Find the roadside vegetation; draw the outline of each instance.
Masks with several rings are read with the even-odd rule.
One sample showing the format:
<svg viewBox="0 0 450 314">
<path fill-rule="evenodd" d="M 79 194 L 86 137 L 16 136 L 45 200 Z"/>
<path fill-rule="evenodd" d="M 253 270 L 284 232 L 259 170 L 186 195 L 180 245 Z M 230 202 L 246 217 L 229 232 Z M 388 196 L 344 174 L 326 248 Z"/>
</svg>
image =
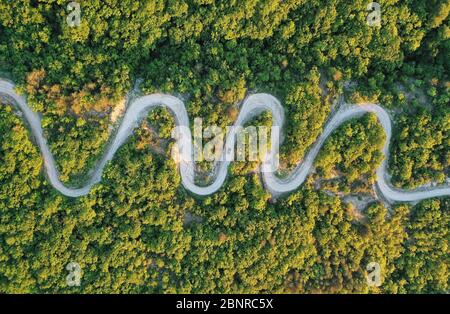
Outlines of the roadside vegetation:
<svg viewBox="0 0 450 314">
<path fill-rule="evenodd" d="M 416 204 L 396 204 L 388 208 L 372 193 L 374 171 L 383 157 L 380 151 L 386 136 L 371 114 L 345 124 L 332 134 L 316 161 L 316 173 L 297 191 L 273 201 L 250 163 L 234 163 L 225 185 L 214 195 L 198 199 L 181 188 L 178 170 L 169 155 L 171 117 L 163 110 L 153 111 L 105 169 L 102 181 L 85 197 L 74 199 L 63 197 L 51 188 L 42 171 L 42 159 L 23 122 L 12 106 L 0 103 L 0 292 L 123 293 L 296 292 L 443 293 L 449 291 L 449 198 L 436 198 Z M 367 1 L 321 0 L 288 0 L 220 1 L 216 0 L 138 1 L 129 0 L 81 1 L 81 26 L 68 27 L 66 3 L 60 0 L 18 1 L 0 0 L 0 73 L 6 73 L 27 97 L 32 108 L 42 114 L 44 131 L 61 174 L 61 180 L 73 186 L 82 182 L 106 145 L 117 117 L 114 113 L 137 78 L 142 78 L 141 93 L 165 92 L 184 98 L 190 118 L 203 117 L 204 127 L 214 124 L 223 127 L 231 125 L 239 112 L 238 105 L 249 93 L 266 92 L 278 97 L 286 109 L 285 141 L 281 148 L 281 165 L 287 170 L 301 160 L 322 129 L 342 94 L 353 103 L 378 102 L 390 111 L 395 121 L 389 168 L 394 185 L 410 189 L 434 182 L 444 184 L 450 175 L 450 87 L 449 72 L 450 0 L 380 0 L 382 11 L 381 28 L 367 25 Z M 377 261 L 383 269 L 383 284 L 379 288 L 367 286 L 365 265 Z M 81 287 L 67 287 L 65 266 L 72 261 L 80 264 L 82 271 Z M 353 193 L 372 194 L 373 200 L 360 211 L 340 197 Z M 267 124 L 266 116 L 258 123 Z"/>
</svg>

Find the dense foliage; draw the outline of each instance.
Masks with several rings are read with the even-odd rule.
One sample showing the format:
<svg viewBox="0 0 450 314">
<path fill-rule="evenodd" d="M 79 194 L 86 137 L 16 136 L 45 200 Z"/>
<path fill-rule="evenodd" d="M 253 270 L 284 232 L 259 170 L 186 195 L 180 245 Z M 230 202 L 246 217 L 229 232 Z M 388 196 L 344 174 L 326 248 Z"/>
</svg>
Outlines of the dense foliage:
<svg viewBox="0 0 450 314">
<path fill-rule="evenodd" d="M 383 158 L 382 154 L 382 150 L 385 140 L 384 132 L 375 115 L 370 114 L 364 116 L 361 120 L 351 121 L 344 124 L 328 139 L 316 160 L 316 168 L 321 178 L 330 179 L 329 183 L 338 191 L 355 192 L 364 190 L 364 186 L 369 189 L 375 182 L 375 169 L 380 165 Z"/>
<path fill-rule="evenodd" d="M 0 108 L 1 150 L 2 166 L 0 174 L 2 185 L 0 244 L 0 289 L 4 292 L 280 292 L 440 292 L 448 290 L 448 200 L 426 201 L 414 207 L 399 204 L 391 214 L 380 202 L 370 203 L 362 217 L 356 213 L 351 203 L 343 203 L 338 197 L 315 191 L 311 184 L 273 204 L 255 174 L 248 174 L 237 162 L 231 171 L 231 177 L 219 192 L 204 199 L 194 199 L 179 188 L 180 179 L 172 160 L 165 158 L 166 151 L 156 153 L 150 141 L 142 145 L 146 129 L 143 125 L 119 152 L 113 163 L 107 168 L 102 182 L 87 196 L 76 200 L 66 199 L 49 190 L 44 177 L 40 173 L 41 159 L 35 147 L 27 138 L 27 131 L 8 106 Z M 365 265 L 375 260 L 382 266 L 385 285 L 372 289 L 366 284 Z M 72 261 L 78 262 L 82 269 L 82 286 L 67 288 L 65 265 Z M 350 146 L 358 144 L 360 133 L 348 139 Z M 371 126 L 364 134 L 369 135 L 377 126 Z M 13 137 L 19 137 L 21 141 L 7 141 Z M 345 125 L 338 132 L 349 128 Z"/>
<path fill-rule="evenodd" d="M 64 182 L 81 185 L 114 131 L 135 80 L 141 82 L 133 94 L 165 92 L 184 98 L 190 118 L 202 117 L 206 125 L 229 126 L 237 116 L 239 102 L 252 92 L 268 92 L 278 97 L 285 107 L 287 122 L 281 154 L 282 165 L 286 170 L 302 159 L 343 97 L 350 102 L 379 102 L 390 111 L 395 125 L 389 165 L 394 185 L 410 188 L 433 182 L 444 183 L 449 175 L 450 157 L 449 0 L 380 0 L 382 15 L 380 28 L 367 25 L 367 1 L 325 0 L 176 0 L 135 1 L 131 0 L 81 0 L 81 26 L 71 28 L 66 21 L 68 0 L 0 0 L 0 77 L 13 80 L 35 110 L 42 114 L 44 130 Z M 355 292 L 424 293 L 449 292 L 449 198 L 432 199 L 416 204 L 385 205 L 372 190 L 374 171 L 383 157 L 380 150 L 386 137 L 372 114 L 344 124 L 328 139 L 316 162 L 316 171 L 299 190 L 274 201 L 264 189 L 252 163 L 233 163 L 225 187 L 210 197 L 197 198 L 182 189 L 176 165 L 170 158 L 172 117 L 164 110 L 152 111 L 107 167 L 102 180 L 86 197 L 71 199 L 61 196 L 50 187 L 42 171 L 42 160 L 15 108 L 0 103 L 0 292 L 198 292 Z M 376 260 L 383 269 L 383 285 L 377 289 L 366 284 L 366 264 Z M 72 261 L 81 264 L 82 286 L 67 287 L 65 266 Z M 364 207 L 347 196 L 352 194 L 369 195 Z M 267 124 L 267 116 L 253 122 Z"/>
</svg>

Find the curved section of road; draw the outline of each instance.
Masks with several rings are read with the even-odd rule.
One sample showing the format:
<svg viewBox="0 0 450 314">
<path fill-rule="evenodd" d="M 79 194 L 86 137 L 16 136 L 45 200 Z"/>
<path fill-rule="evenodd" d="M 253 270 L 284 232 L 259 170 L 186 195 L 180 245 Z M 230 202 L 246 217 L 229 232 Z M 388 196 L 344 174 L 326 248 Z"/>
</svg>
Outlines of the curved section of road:
<svg viewBox="0 0 450 314">
<path fill-rule="evenodd" d="M 114 138 L 99 162 L 88 182 L 84 187 L 76 189 L 66 187 L 60 180 L 55 161 L 44 136 L 39 115 L 30 109 L 24 97 L 16 93 L 12 83 L 0 79 L 0 93 L 9 97 L 18 105 L 29 125 L 43 156 L 45 169 L 50 182 L 58 191 L 69 197 L 78 197 L 87 195 L 93 186 L 101 181 L 102 173 L 105 166 L 113 157 L 118 149 L 132 134 L 139 122 L 152 107 L 161 106 L 168 108 L 173 114 L 176 125 L 184 132 L 179 132 L 177 141 L 180 158 L 179 164 L 183 187 L 197 195 L 209 195 L 220 189 L 226 179 L 230 161 L 220 161 L 217 165 L 216 175 L 212 184 L 208 186 L 200 186 L 195 183 L 192 137 L 189 128 L 189 118 L 183 102 L 179 99 L 173 96 L 162 94 L 154 94 L 141 97 L 132 102 L 125 114 L 122 122 Z M 272 195 L 278 195 L 295 190 L 304 182 L 313 165 L 314 160 L 328 136 L 340 125 L 351 118 L 358 117 L 368 112 L 375 113 L 386 133 L 387 138 L 382 151 L 386 157 L 376 172 L 377 176 L 377 184 L 384 197 L 392 201 L 410 202 L 435 197 L 450 195 L 450 187 L 446 186 L 407 191 L 393 188 L 387 180 L 387 160 L 392 132 L 391 120 L 387 112 L 381 106 L 374 104 L 365 105 L 345 105 L 328 122 L 323 132 L 309 151 L 303 161 L 299 163 L 289 176 L 282 179 L 276 176 L 276 172 L 268 170 L 278 168 L 277 158 L 280 136 L 272 132 L 271 149 L 267 154 L 265 161 L 261 166 L 263 181 Z M 243 103 L 234 127 L 242 126 L 253 117 L 264 111 L 272 112 L 273 126 L 281 128 L 284 122 L 284 109 L 276 98 L 268 94 L 255 94 L 248 97 Z M 222 157 L 231 149 L 235 148 L 236 130 L 227 133 L 225 148 Z"/>
</svg>

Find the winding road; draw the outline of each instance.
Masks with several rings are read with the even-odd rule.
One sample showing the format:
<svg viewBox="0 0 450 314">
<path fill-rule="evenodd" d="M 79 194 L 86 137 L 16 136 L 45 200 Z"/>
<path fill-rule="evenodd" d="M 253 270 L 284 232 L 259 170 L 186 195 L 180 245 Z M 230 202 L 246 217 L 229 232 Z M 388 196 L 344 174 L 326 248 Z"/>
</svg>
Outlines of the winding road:
<svg viewBox="0 0 450 314">
<path fill-rule="evenodd" d="M 13 100 L 20 109 L 29 125 L 43 156 L 45 169 L 49 180 L 53 187 L 63 194 L 69 197 L 78 197 L 87 195 L 93 186 L 101 181 L 102 173 L 105 166 L 113 157 L 118 149 L 132 134 L 139 122 L 152 107 L 162 106 L 168 108 L 174 116 L 176 125 L 187 132 L 180 132 L 177 142 L 180 158 L 179 165 L 183 186 L 188 190 L 197 195 L 209 195 L 220 189 L 226 179 L 230 161 L 218 161 L 216 172 L 213 183 L 208 186 L 200 186 L 195 183 L 195 164 L 192 160 L 193 149 L 192 138 L 189 128 L 189 118 L 183 102 L 179 99 L 173 96 L 162 94 L 152 94 L 138 98 L 132 102 L 126 112 L 115 136 L 102 157 L 86 185 L 81 188 L 68 188 L 60 180 L 55 161 L 44 136 L 39 115 L 31 110 L 24 97 L 16 93 L 14 89 L 14 84 L 4 80 L 0 80 L 0 92 Z M 344 122 L 352 118 L 361 116 L 369 111 L 375 113 L 384 129 L 387 138 L 382 151 L 386 157 L 382 163 L 376 171 L 378 188 L 382 195 L 390 201 L 411 202 L 429 198 L 450 195 L 450 186 L 424 188 L 415 190 L 403 190 L 392 187 L 387 178 L 387 162 L 392 132 L 391 120 L 387 112 L 380 106 L 375 104 L 357 105 L 350 105 L 346 104 L 332 117 L 326 125 L 323 132 L 309 151 L 306 156 L 286 178 L 277 177 L 275 171 L 267 171 L 278 167 L 277 158 L 280 136 L 273 132 L 271 142 L 272 146 L 261 166 L 262 177 L 266 187 L 272 195 L 277 196 L 297 189 L 305 180 L 320 149 L 329 135 Z M 281 129 L 284 123 L 284 109 L 276 98 L 268 94 L 255 94 L 248 97 L 243 103 L 239 114 L 234 126 L 242 126 L 253 117 L 264 111 L 270 111 L 272 115 L 272 125 Z M 235 146 L 236 132 L 228 132 L 224 153 Z"/>
</svg>

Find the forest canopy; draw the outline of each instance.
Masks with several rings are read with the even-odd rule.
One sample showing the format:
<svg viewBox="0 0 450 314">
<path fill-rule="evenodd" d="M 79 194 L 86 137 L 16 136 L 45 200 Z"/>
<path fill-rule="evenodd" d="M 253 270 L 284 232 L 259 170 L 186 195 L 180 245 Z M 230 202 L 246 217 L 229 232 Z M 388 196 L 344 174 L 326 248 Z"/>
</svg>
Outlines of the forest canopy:
<svg viewBox="0 0 450 314">
<path fill-rule="evenodd" d="M 450 172 L 450 40 L 450 0 L 379 0 L 382 15 L 379 27 L 367 24 L 367 1 L 325 0 L 145 0 L 80 0 L 80 26 L 71 26 L 66 20 L 72 12 L 64 0 L 0 0 L 0 78 L 13 81 L 33 109 L 42 116 L 43 130 L 56 161 L 61 181 L 70 186 L 81 186 L 107 145 L 131 97 L 160 91 L 182 97 L 190 117 L 202 117 L 205 125 L 228 126 L 236 119 L 239 104 L 251 93 L 264 92 L 276 96 L 284 106 L 287 118 L 280 157 L 283 170 L 288 171 L 303 158 L 341 102 L 380 103 L 393 118 L 394 130 L 390 149 L 389 170 L 394 186 L 409 189 L 432 184 L 448 184 Z M 44 174 L 42 157 L 17 109 L 0 97 L 0 293 L 394 293 L 446 293 L 449 289 L 449 197 L 429 199 L 416 204 L 386 202 L 374 190 L 374 171 L 383 159 L 382 148 L 386 137 L 375 116 L 369 115 L 346 122 L 329 137 L 315 162 L 315 169 L 303 186 L 294 192 L 274 199 L 264 187 L 251 162 L 233 163 L 225 185 L 215 194 L 201 198 L 184 191 L 176 164 L 170 157 L 172 116 L 163 110 L 152 110 L 106 168 L 101 181 L 87 196 L 75 199 L 63 196 L 52 188 Z M 378 287 L 368 286 L 366 264 L 375 261 L 382 267 L 382 284 Z M 68 263 L 77 262 L 81 269 L 81 286 L 67 286 Z M 267 116 L 255 122 L 267 123 Z"/>
</svg>

